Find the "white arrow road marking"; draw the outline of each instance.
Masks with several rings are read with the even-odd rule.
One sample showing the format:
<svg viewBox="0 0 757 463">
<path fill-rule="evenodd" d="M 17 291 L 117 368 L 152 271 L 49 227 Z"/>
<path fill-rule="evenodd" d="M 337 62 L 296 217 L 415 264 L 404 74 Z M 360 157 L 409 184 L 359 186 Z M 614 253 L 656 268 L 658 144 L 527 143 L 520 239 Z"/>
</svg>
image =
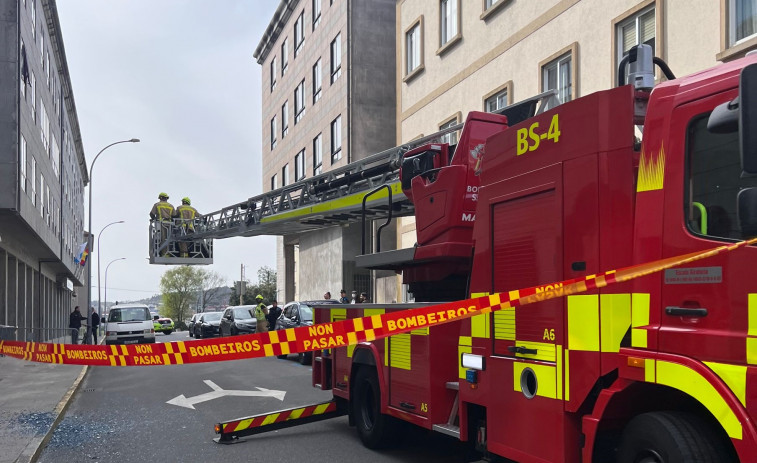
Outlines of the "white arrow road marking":
<svg viewBox="0 0 757 463">
<path fill-rule="evenodd" d="M 281 401 L 285 398 L 286 391 L 272 390 L 256 387 L 257 391 L 237 390 L 225 390 L 216 385 L 213 381 L 209 380 L 203 380 L 213 391 L 187 398 L 182 394 L 166 402 L 166 403 L 191 409 L 195 409 L 194 405 L 203 402 L 226 396 L 261 397 L 272 397 Z"/>
</svg>

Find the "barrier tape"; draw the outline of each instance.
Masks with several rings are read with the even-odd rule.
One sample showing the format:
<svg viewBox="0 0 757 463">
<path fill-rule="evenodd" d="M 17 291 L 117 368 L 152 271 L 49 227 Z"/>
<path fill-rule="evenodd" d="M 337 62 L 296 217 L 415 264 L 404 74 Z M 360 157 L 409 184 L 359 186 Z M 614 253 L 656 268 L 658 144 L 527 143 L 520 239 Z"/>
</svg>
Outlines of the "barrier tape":
<svg viewBox="0 0 757 463">
<path fill-rule="evenodd" d="M 477 315 L 579 293 L 626 281 L 757 243 L 757 237 L 742 242 L 623 268 L 599 274 L 539 286 L 420 308 L 394 311 L 388 313 L 303 327 L 223 338 L 199 340 L 188 343 L 183 341 L 163 343 L 101 346 L 56 344 L 13 341 L 0 341 L 0 353 L 23 360 L 46 363 L 103 366 L 171 365 L 247 359 L 334 348 L 375 340 L 421 328 L 457 321 Z"/>
</svg>

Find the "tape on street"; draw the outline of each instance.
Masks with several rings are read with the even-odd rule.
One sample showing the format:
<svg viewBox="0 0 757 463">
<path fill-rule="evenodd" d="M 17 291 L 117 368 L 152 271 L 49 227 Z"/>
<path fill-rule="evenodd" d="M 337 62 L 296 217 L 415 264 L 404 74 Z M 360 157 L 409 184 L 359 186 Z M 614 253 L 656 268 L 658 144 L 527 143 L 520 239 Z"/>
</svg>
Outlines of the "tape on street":
<svg viewBox="0 0 757 463">
<path fill-rule="evenodd" d="M 559 282 L 425 307 L 388 312 L 383 314 L 270 332 L 212 339 L 146 344 L 100 346 L 59 344 L 13 341 L 0 341 L 0 353 L 9 356 L 29 361 L 58 364 L 105 366 L 173 365 L 246 359 L 334 348 L 372 341 L 422 328 L 429 327 L 499 310 L 524 306 L 532 303 L 566 296 L 605 287 L 610 284 L 623 282 L 757 243 L 757 237 L 746 241 L 597 274 Z"/>
</svg>

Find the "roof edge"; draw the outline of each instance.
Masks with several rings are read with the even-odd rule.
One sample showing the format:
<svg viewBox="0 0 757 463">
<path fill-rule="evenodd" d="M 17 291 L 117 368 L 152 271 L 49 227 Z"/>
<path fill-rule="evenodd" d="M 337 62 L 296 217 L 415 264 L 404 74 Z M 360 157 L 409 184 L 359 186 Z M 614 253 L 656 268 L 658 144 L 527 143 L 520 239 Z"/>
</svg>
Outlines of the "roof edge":
<svg viewBox="0 0 757 463">
<path fill-rule="evenodd" d="M 292 13 L 299 3 L 299 0 L 280 0 L 279 5 L 255 50 L 253 56 L 257 61 L 258 64 L 262 64 L 273 47 L 279 36 L 284 26 L 289 19 Z"/>
</svg>

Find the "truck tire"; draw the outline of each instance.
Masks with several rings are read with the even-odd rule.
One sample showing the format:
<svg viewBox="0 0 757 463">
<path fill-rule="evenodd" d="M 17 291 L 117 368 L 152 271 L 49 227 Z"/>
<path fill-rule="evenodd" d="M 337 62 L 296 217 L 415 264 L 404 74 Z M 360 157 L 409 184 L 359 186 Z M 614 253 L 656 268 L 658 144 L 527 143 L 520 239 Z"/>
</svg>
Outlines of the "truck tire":
<svg viewBox="0 0 757 463">
<path fill-rule="evenodd" d="M 387 447 L 393 441 L 395 436 L 394 432 L 397 428 L 392 417 L 381 413 L 381 394 L 377 375 L 374 368 L 366 367 L 360 367 L 356 373 L 353 391 L 354 405 L 353 412 L 358 433 L 364 446 L 371 449 L 378 449 Z"/>
<path fill-rule="evenodd" d="M 623 432 L 617 456 L 617 463 L 683 463 L 690 462 L 713 463 L 726 463 L 733 460 L 713 428 L 697 416 L 689 413 L 670 411 L 641 414 L 630 421 Z"/>
<path fill-rule="evenodd" d="M 164 335 L 170 335 L 172 332 L 172 330 L 166 330 L 168 331 L 164 331 Z"/>
</svg>

